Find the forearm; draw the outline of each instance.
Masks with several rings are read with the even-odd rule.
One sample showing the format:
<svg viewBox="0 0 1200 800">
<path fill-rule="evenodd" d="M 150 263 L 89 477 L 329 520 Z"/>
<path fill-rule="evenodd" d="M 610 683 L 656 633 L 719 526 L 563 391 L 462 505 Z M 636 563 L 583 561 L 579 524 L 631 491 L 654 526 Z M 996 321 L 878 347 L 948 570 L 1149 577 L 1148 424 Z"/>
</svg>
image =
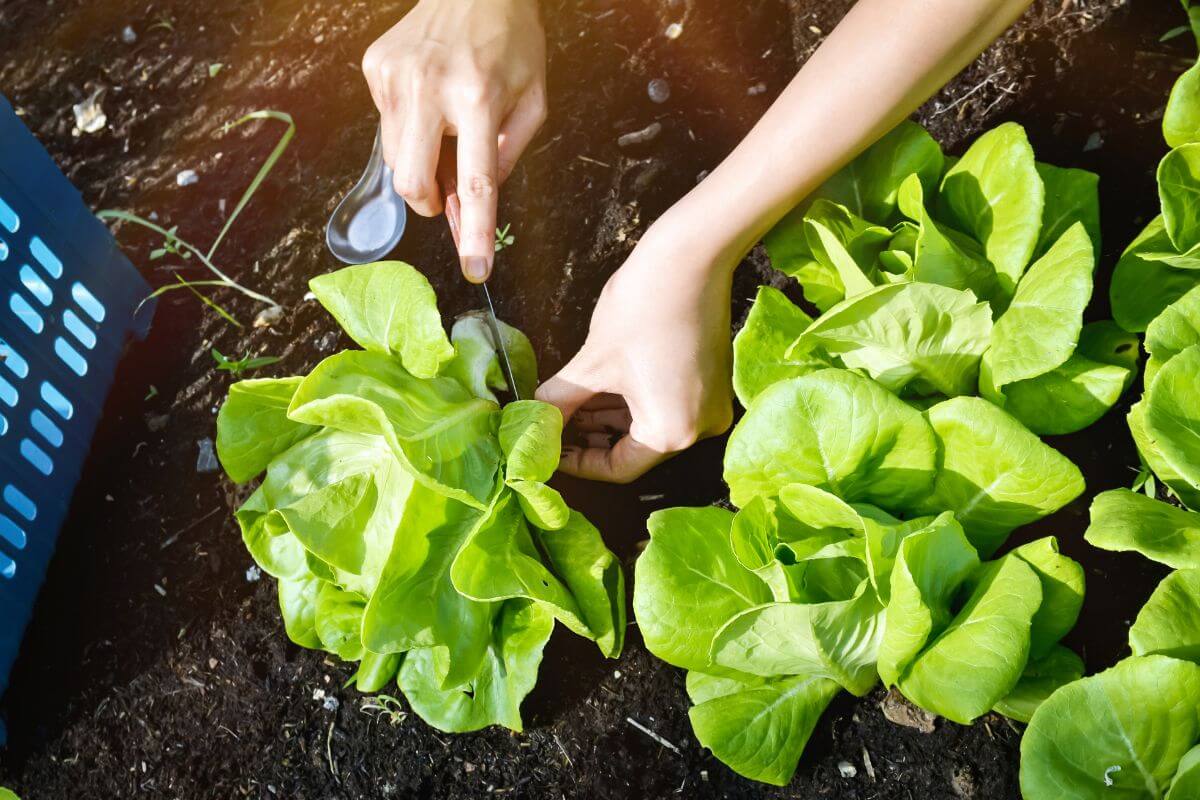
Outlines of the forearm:
<svg viewBox="0 0 1200 800">
<path fill-rule="evenodd" d="M 719 167 L 667 214 L 677 223 L 693 227 L 714 242 L 725 257 L 713 261 L 732 266 L 787 212 L 829 176 L 918 107 L 983 50 L 1015 20 L 1032 0 L 860 0 L 808 61 L 759 122 Z"/>
</svg>

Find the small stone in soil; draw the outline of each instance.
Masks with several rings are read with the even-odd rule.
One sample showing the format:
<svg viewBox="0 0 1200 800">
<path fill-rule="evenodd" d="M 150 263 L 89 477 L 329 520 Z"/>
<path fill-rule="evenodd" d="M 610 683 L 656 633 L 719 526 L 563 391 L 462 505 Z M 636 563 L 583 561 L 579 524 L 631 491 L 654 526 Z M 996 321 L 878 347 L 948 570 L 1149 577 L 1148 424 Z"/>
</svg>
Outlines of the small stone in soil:
<svg viewBox="0 0 1200 800">
<path fill-rule="evenodd" d="M 618 137 L 617 144 L 621 147 L 625 147 L 647 143 L 655 139 L 661 133 L 662 129 L 661 123 L 656 121 L 639 130 L 626 133 Z"/>
<path fill-rule="evenodd" d="M 1083 148 L 1084 153 L 1100 149 L 1103 145 L 1103 137 L 1100 131 L 1095 131 L 1090 134 Z"/>
<path fill-rule="evenodd" d="M 747 88 L 747 94 L 750 96 L 756 96 L 765 93 L 767 88 L 765 83 L 759 82 Z"/>
<path fill-rule="evenodd" d="M 837 766 L 840 774 L 842 778 L 854 778 L 857 774 L 857 768 L 852 764 L 847 761 L 840 761 Z"/>
<path fill-rule="evenodd" d="M 107 122 L 106 114 L 100 104 L 100 99 L 104 91 L 103 87 L 99 87 L 85 100 L 72 106 L 72 110 L 75 118 L 75 128 L 81 133 L 94 134 L 104 129 Z"/>
<path fill-rule="evenodd" d="M 683 31 L 683 26 L 679 23 L 671 23 L 665 30 L 664 35 L 669 39 L 673 40 L 679 38 Z"/>
<path fill-rule="evenodd" d="M 262 576 L 262 570 L 256 565 L 252 565 L 246 570 L 245 577 L 248 582 L 256 582 L 260 580 Z"/>
<path fill-rule="evenodd" d="M 137 34 L 131 25 L 126 25 L 123 29 L 121 35 L 122 41 L 126 44 L 132 44 L 136 43 L 138 38 Z"/>
<path fill-rule="evenodd" d="M 183 187 L 189 186 L 195 184 L 199 181 L 199 177 L 196 171 L 191 169 L 185 169 L 176 174 L 176 182 L 178 186 Z"/>
<path fill-rule="evenodd" d="M 907 727 L 913 728 L 923 733 L 934 733 L 936 716 L 910 703 L 894 689 L 889 691 L 880 704 L 883 715 L 891 722 Z"/>
<path fill-rule="evenodd" d="M 197 441 L 198 453 L 196 465 L 196 472 L 203 474 L 216 472 L 219 468 L 219 463 L 215 455 L 213 443 L 211 438 L 206 437 Z"/>
<path fill-rule="evenodd" d="M 665 79 L 657 78 L 652 80 L 648 83 L 647 90 L 650 101 L 657 103 L 665 103 L 670 97 L 671 92 L 669 83 Z"/>
<path fill-rule="evenodd" d="M 270 327 L 282 320 L 284 311 L 282 307 L 278 305 L 272 305 L 258 313 L 253 322 L 253 327 L 258 328 Z"/>
<path fill-rule="evenodd" d="M 951 787 L 957 797 L 967 800 L 973 800 L 976 796 L 977 790 L 975 776 L 969 767 L 965 766 L 961 766 L 956 768 L 951 778 Z"/>
</svg>

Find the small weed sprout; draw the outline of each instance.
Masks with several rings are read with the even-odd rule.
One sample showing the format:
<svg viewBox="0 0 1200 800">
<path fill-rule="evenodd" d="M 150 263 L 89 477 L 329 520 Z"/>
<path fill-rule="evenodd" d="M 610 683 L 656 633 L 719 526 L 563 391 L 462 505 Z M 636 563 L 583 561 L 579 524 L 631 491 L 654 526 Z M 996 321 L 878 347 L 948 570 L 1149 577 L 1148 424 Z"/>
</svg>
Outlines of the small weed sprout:
<svg viewBox="0 0 1200 800">
<path fill-rule="evenodd" d="M 395 696 L 381 694 L 370 697 L 364 697 L 361 702 L 360 711 L 364 713 L 373 713 L 378 717 L 385 718 L 393 727 L 400 724 L 407 718 L 407 713 L 403 708 L 402 702 Z"/>
<path fill-rule="evenodd" d="M 245 115 L 223 126 L 220 130 L 221 135 L 252 120 L 271 119 L 286 123 L 287 127 L 245 191 L 206 253 L 177 234 L 178 225 L 167 229 L 142 216 L 124 210 L 106 209 L 96 213 L 101 220 L 112 219 L 131 223 L 148 229 L 162 237 L 162 245 L 151 252 L 150 260 L 160 260 L 170 255 L 189 262 L 193 257 L 217 277 L 209 280 L 188 281 L 176 274 L 176 283 L 160 287 L 150 294 L 142 303 L 172 290 L 188 289 L 223 318 L 239 328 L 243 327 L 232 315 L 196 287 L 201 286 L 214 286 L 234 289 L 251 298 L 270 306 L 279 305 L 272 298 L 245 287 L 232 279 L 212 262 L 216 251 L 237 218 L 275 166 L 295 135 L 296 126 L 292 117 L 284 112 L 273 110 L 260 110 Z"/>
<path fill-rule="evenodd" d="M 502 228 L 497 228 L 495 232 L 495 241 L 494 248 L 497 253 L 510 246 L 515 243 L 515 236 L 510 232 L 511 224 L 507 224 Z"/>
<path fill-rule="evenodd" d="M 216 369 L 229 372 L 235 376 L 279 362 L 280 357 L 268 356 L 252 357 L 248 355 L 236 360 L 230 358 L 219 352 L 216 348 L 212 348 L 211 353 L 216 363 Z"/>
</svg>

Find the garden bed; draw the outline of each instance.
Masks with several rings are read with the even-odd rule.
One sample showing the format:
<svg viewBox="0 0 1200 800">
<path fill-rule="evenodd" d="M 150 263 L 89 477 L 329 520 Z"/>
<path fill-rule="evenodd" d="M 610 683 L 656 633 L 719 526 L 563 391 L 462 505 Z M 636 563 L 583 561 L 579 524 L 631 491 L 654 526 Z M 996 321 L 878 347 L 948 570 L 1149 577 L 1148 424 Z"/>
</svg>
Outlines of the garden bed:
<svg viewBox="0 0 1200 800">
<path fill-rule="evenodd" d="M 584 641 L 556 634 L 525 712 L 527 733 L 440 734 L 403 709 L 362 709 L 362 694 L 342 687 L 352 668 L 285 641 L 272 580 L 256 580 L 230 513 L 244 494 L 217 473 L 197 473 L 198 442 L 213 435 L 215 410 L 232 380 L 214 367 L 209 350 L 283 357 L 261 374 L 300 374 L 349 343 L 315 302 L 304 299 L 308 279 L 336 266 L 322 244 L 324 220 L 361 169 L 375 122 L 357 64 L 365 46 L 400 16 L 403 5 L 325 2 L 284 4 L 269 15 L 257 4 L 68 1 L 0 6 L 0 87 L 94 208 L 122 207 L 176 226 L 193 242 L 209 242 L 279 135 L 266 121 L 221 134 L 222 126 L 251 110 L 274 107 L 296 117 L 298 137 L 223 246 L 220 261 L 237 281 L 272 294 L 286 308 L 282 321 L 262 329 L 248 325 L 258 309 L 236 295 L 226 305 L 247 327 L 239 331 L 181 292 L 163 297 L 150 340 L 132 347 L 116 382 L 5 701 L 10 743 L 0 762 L 0 781 L 28 798 L 200 797 L 645 797 L 1016 798 L 1018 729 L 994 714 L 967 728 L 940 720 L 931 734 L 885 719 L 880 690 L 858 702 L 844 695 L 821 720 L 791 787 L 775 790 L 740 779 L 698 746 L 688 725 L 682 673 L 650 657 L 632 626 L 625 654 L 613 663 Z M 580 346 L 598 290 L 650 222 L 737 142 L 850 3 L 762 0 L 741 7 L 702 2 L 620 3 L 549 3 L 550 120 L 505 189 L 500 216 L 517 238 L 501 255 L 492 288 L 502 317 L 531 335 L 546 376 Z M 1156 210 L 1153 169 L 1162 150 L 1159 122 L 1170 83 L 1191 61 L 1188 38 L 1158 42 L 1180 19 L 1172 3 L 1038 2 L 1020 24 L 921 111 L 918 118 L 951 153 L 1000 120 L 1020 121 L 1043 160 L 1100 173 L 1105 243 L 1091 319 L 1106 318 L 1107 279 L 1118 253 Z M 1063 511 L 1020 532 L 1018 542 L 1051 534 L 1086 568 L 1090 587 L 1080 624 L 1067 640 L 1095 671 L 1116 661 L 1125 647 L 1127 625 L 1164 571 L 1139 558 L 1097 551 L 1082 542 L 1088 500 L 1096 491 L 1131 484 L 1138 460 L 1123 419 L 1129 399 L 1085 433 L 1051 441 L 1083 468 L 1089 491 Z M 570 504 L 590 517 L 629 568 L 652 510 L 722 501 L 721 442 L 713 440 L 623 488 L 558 480 Z M 473 306 L 474 292 L 460 280 L 444 221 L 414 218 L 396 256 L 424 268 L 451 316 Z M 736 279 L 734 319 L 742 317 L 758 283 L 788 284 L 755 250 Z M 108 123 L 100 133 L 73 136 L 71 106 L 101 86 Z M 119 237 L 155 286 L 172 279 L 146 257 L 155 243 L 126 227 Z M 649 143 L 621 149 L 616 138 L 657 120 L 664 131 Z M 659 76 L 671 82 L 671 99 L 660 106 L 646 98 L 646 83 Z M 179 187 L 177 174 L 196 170 L 199 182 Z M 671 21 L 684 24 L 673 42 L 661 34 Z"/>
</svg>

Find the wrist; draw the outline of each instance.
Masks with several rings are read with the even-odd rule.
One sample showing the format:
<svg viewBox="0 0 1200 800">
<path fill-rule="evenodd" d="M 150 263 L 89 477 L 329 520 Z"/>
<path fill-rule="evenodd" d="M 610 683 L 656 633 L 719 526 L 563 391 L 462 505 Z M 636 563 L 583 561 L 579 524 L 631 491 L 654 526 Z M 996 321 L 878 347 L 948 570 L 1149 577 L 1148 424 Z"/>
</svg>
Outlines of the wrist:
<svg viewBox="0 0 1200 800">
<path fill-rule="evenodd" d="M 649 239 L 655 247 L 669 251 L 675 267 L 686 270 L 696 277 L 731 277 L 734 270 L 760 237 L 752 225 L 733 209 L 729 208 L 728 198 L 724 198 L 704 185 L 711 179 L 707 178 L 667 210 L 646 232 L 643 241 Z"/>
</svg>

